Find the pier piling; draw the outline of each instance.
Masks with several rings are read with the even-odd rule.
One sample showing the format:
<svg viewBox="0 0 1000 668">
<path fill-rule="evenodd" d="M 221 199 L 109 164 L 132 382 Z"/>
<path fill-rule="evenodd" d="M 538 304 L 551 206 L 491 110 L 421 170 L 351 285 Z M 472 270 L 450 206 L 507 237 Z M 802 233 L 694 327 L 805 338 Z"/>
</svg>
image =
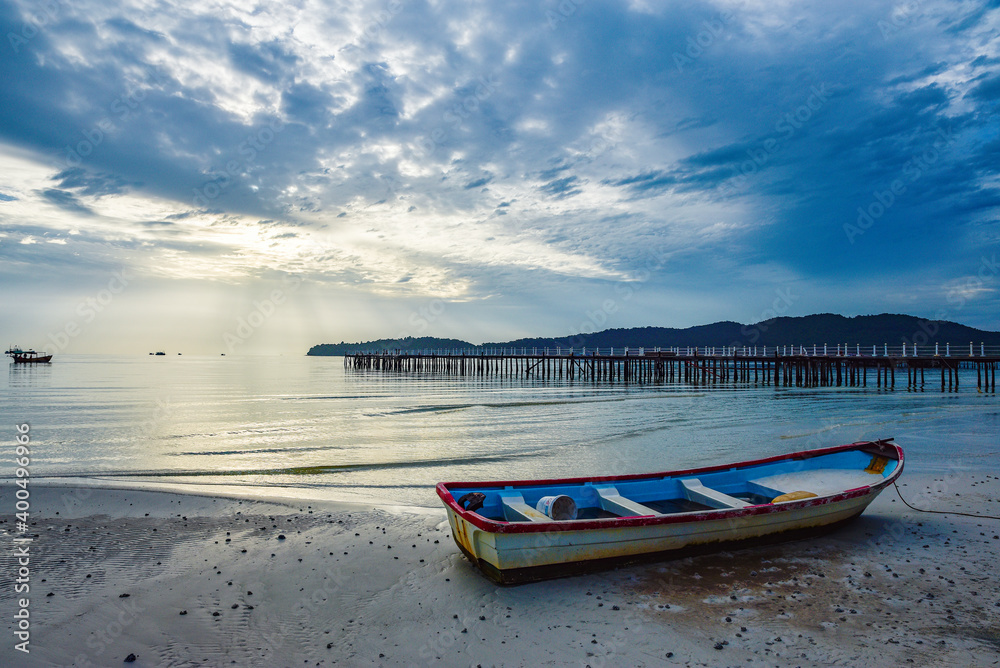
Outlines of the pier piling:
<svg viewBox="0 0 1000 668">
<path fill-rule="evenodd" d="M 739 384 L 781 387 L 868 387 L 868 369 L 874 369 L 877 389 L 894 390 L 896 369 L 906 368 L 908 390 L 924 386 L 926 369 L 940 369 L 942 391 L 959 391 L 959 368 L 976 369 L 977 391 L 996 393 L 996 368 L 1000 358 L 1000 346 L 993 349 L 981 345 L 977 355 L 971 345 L 968 356 L 951 355 L 947 346 L 945 355 L 920 356 L 914 346 L 897 348 L 872 346 L 870 354 L 861 354 L 861 347 L 850 348 L 844 344 L 833 354 L 798 346 L 747 348 L 687 348 L 563 349 L 504 349 L 359 351 L 344 356 L 345 367 L 359 371 L 513 378 L 517 377 L 634 384 L 683 383 L 700 385 Z"/>
</svg>

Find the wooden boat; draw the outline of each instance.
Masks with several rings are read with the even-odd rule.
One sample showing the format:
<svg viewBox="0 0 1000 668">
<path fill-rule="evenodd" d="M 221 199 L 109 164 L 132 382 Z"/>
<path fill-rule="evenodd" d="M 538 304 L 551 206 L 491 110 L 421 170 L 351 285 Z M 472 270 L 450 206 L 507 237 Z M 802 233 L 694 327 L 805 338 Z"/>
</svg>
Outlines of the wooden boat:
<svg viewBox="0 0 1000 668">
<path fill-rule="evenodd" d="M 574 574 L 620 564 L 682 556 L 793 539 L 829 531 L 859 516 L 878 494 L 897 479 L 903 470 L 903 451 L 891 438 L 794 453 L 751 461 L 663 473 L 529 481 L 438 483 L 436 490 L 445 505 L 455 541 L 463 553 L 489 577 L 500 584 L 520 583 Z"/>
<path fill-rule="evenodd" d="M 51 354 L 45 355 L 32 350 L 23 350 L 16 346 L 14 346 L 4 353 L 11 357 L 14 363 L 50 363 L 52 358 Z"/>
</svg>

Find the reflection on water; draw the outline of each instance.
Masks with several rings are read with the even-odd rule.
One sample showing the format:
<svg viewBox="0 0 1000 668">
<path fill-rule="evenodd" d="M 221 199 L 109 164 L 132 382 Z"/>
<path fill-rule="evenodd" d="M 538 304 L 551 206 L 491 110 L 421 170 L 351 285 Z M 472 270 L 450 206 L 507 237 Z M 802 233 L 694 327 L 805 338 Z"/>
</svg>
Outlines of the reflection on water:
<svg viewBox="0 0 1000 668">
<path fill-rule="evenodd" d="M 98 476 L 206 484 L 313 487 L 332 497 L 436 505 L 432 484 L 444 480 L 490 480 L 657 471 L 745 459 L 872 438 L 895 436 L 908 452 L 907 466 L 932 468 L 965 459 L 997 455 L 1000 414 L 996 396 L 979 394 L 973 381 L 957 393 L 857 388 L 694 387 L 682 384 L 634 386 L 573 382 L 400 375 L 346 372 L 340 358 L 284 357 L 117 357 L 65 355 L 51 365 L 11 365 L 0 405 L 4 425 L 29 420 L 35 440 L 32 476 Z"/>
<path fill-rule="evenodd" d="M 52 374 L 52 364 L 19 364 L 11 362 L 9 365 L 9 370 L 8 387 L 13 388 L 42 387 L 51 382 Z"/>
</svg>

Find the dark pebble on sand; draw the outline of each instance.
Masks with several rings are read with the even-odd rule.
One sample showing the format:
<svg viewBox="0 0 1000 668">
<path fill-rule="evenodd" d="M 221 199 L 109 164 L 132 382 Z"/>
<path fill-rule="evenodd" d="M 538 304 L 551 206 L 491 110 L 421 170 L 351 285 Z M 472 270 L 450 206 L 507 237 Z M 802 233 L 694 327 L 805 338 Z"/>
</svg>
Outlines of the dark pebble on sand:
<svg viewBox="0 0 1000 668">
<path fill-rule="evenodd" d="M 48 592 L 50 593 L 46 594 L 46 597 L 50 597 L 54 596 L 54 592 Z"/>
<path fill-rule="evenodd" d="M 237 609 L 239 607 L 238 604 L 234 603 L 231 607 L 233 609 Z"/>
<path fill-rule="evenodd" d="M 283 534 L 279 534 L 278 536 L 278 540 L 285 540 L 286 538 L 287 537 Z"/>
<path fill-rule="evenodd" d="M 131 663 L 136 661 L 137 657 L 134 653 L 130 653 L 124 660 L 125 663 Z"/>
<path fill-rule="evenodd" d="M 721 642 L 717 642 L 714 646 L 714 649 L 718 650 L 722 650 L 724 646 Z"/>
<path fill-rule="evenodd" d="M 187 611 L 188 610 L 183 610 L 179 612 L 179 615 L 183 616 L 188 614 Z"/>
<path fill-rule="evenodd" d="M 130 594 L 126 593 L 124 593 L 119 595 L 119 598 L 126 598 L 130 597 Z"/>
<path fill-rule="evenodd" d="M 214 617 L 217 617 L 221 615 L 221 613 L 217 611 L 216 611 L 212 613 L 213 618 Z"/>
</svg>

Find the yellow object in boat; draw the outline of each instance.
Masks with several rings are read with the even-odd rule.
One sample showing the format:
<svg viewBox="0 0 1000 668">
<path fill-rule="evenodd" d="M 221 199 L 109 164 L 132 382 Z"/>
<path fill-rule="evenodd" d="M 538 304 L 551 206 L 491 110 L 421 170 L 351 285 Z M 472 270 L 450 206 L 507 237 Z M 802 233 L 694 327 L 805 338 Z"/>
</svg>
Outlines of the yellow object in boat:
<svg viewBox="0 0 1000 668">
<path fill-rule="evenodd" d="M 771 502 L 773 504 L 783 502 L 799 500 L 817 497 L 817 494 L 802 490 L 786 493 L 774 498 Z"/>
<path fill-rule="evenodd" d="M 882 474 L 889 460 L 886 457 L 875 455 L 865 470 L 865 472 L 872 474 Z"/>
</svg>

